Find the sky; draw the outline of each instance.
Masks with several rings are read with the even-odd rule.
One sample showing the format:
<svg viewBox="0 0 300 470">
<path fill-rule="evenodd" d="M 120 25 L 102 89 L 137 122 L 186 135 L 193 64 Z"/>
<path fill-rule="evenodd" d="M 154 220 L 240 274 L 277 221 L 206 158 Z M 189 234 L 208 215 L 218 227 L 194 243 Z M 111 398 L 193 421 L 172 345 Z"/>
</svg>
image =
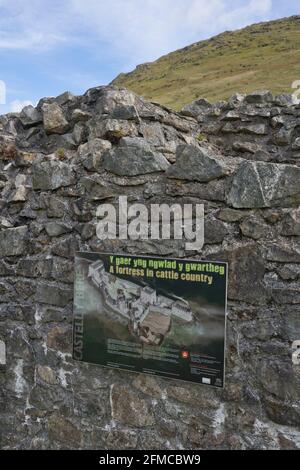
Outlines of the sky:
<svg viewBox="0 0 300 470">
<path fill-rule="evenodd" d="M 169 52 L 228 30 L 234 30 L 250 24 L 300 14 L 299 0 L 116 0 L 0 0 L 0 114 L 12 111 L 18 111 L 28 104 L 35 104 L 41 98 L 47 96 L 56 96 L 67 90 L 79 95 L 92 87 L 107 84 L 121 72 L 128 72 L 141 63 L 152 61 Z"/>
</svg>

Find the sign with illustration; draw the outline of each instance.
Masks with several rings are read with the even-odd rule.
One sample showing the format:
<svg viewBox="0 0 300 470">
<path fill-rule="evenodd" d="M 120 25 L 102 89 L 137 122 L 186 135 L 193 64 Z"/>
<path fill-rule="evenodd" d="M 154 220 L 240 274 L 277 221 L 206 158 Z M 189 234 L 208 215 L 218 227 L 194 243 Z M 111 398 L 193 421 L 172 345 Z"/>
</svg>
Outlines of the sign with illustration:
<svg viewBox="0 0 300 470">
<path fill-rule="evenodd" d="M 73 359 L 113 368 L 123 369 L 219 387 L 224 387 L 224 358 L 227 276 L 227 264 L 222 262 L 123 255 L 84 252 L 76 254 L 75 261 L 74 312 L 73 331 Z"/>
</svg>

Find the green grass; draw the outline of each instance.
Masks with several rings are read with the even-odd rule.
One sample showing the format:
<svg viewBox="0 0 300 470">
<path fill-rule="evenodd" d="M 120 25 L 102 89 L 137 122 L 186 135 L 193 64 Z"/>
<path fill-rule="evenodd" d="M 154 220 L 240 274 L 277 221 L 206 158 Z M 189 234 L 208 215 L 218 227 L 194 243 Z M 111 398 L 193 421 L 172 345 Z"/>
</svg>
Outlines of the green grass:
<svg viewBox="0 0 300 470">
<path fill-rule="evenodd" d="M 270 89 L 274 94 L 289 93 L 293 91 L 291 87 L 292 82 L 300 79 L 300 16 L 296 16 L 266 23 L 260 23 L 232 32 L 226 32 L 207 40 L 196 43 L 162 57 L 156 61 L 139 66 L 132 72 L 125 74 L 120 74 L 111 84 L 118 86 L 124 86 L 149 100 L 156 101 L 171 108 L 178 109 L 202 96 L 212 102 L 228 98 L 236 92 L 247 93 L 260 89 Z"/>
</svg>

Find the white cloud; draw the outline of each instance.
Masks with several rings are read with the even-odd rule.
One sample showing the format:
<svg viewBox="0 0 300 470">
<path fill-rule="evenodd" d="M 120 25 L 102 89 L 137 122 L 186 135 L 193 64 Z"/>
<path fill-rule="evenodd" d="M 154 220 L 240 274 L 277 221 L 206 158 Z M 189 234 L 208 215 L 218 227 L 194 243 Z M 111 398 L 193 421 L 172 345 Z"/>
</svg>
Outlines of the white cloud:
<svg viewBox="0 0 300 470">
<path fill-rule="evenodd" d="M 74 14 L 79 14 L 82 20 L 100 39 L 104 40 L 115 50 L 127 58 L 127 62 L 131 64 L 141 61 L 153 60 L 161 55 L 171 51 L 228 29 L 234 29 L 259 20 L 268 19 L 268 15 L 272 7 L 272 0 L 230 0 L 143 0 L 142 5 L 140 0 L 114 0 L 110 2 L 103 0 L 72 0 Z"/>
<path fill-rule="evenodd" d="M 227 25 L 227 28 L 232 29 L 243 27 L 251 23 L 251 21 L 263 21 L 264 19 L 268 20 L 272 7 L 272 0 L 251 0 L 243 3 L 245 4 L 237 9 L 232 10 L 228 9 L 221 15 L 221 17 L 216 19 L 220 26 Z"/>
<path fill-rule="evenodd" d="M 22 100 L 15 100 L 10 103 L 10 111 L 13 112 L 18 113 L 16 112 L 21 112 L 24 107 L 30 105 L 34 106 L 33 102 L 29 100 L 20 101 Z"/>
<path fill-rule="evenodd" d="M 69 10 L 70 0 L 63 2 L 56 0 L 31 0 L 29 3 L 24 0 L 15 0 L 12 2 L 9 0 L 0 0 L 0 49 L 17 50 L 42 51 L 56 46 L 71 41 L 73 36 L 72 27 L 74 18 Z"/>
<path fill-rule="evenodd" d="M 256 21 L 267 20 L 272 8 L 272 0 L 142 0 L 64 0 L 32 0 L 24 5 L 24 0 L 0 0 L 0 49 L 15 49 L 37 51 L 54 48 L 60 45 L 86 45 L 92 50 L 111 51 L 112 56 L 118 55 L 129 67 L 140 61 L 152 60 L 170 51 L 228 29 L 234 29 Z"/>
</svg>

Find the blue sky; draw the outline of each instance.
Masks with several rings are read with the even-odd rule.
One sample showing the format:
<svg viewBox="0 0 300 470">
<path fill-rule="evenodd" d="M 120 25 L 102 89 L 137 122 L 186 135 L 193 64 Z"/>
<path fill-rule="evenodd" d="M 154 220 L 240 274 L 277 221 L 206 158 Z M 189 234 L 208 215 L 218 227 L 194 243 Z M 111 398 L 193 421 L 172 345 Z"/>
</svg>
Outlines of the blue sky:
<svg viewBox="0 0 300 470">
<path fill-rule="evenodd" d="M 67 90 L 79 95 L 91 87 L 109 83 L 118 73 L 132 70 L 137 64 L 153 60 L 171 51 L 227 30 L 237 29 L 256 22 L 269 20 L 291 15 L 300 14 L 299 0 L 119 0 L 0 0 L 0 114 L 19 109 L 30 102 L 35 104 L 38 99 L 45 96 L 55 96 Z M 4 81 L 6 87 L 6 104 L 2 104 L 1 95 Z"/>
</svg>

